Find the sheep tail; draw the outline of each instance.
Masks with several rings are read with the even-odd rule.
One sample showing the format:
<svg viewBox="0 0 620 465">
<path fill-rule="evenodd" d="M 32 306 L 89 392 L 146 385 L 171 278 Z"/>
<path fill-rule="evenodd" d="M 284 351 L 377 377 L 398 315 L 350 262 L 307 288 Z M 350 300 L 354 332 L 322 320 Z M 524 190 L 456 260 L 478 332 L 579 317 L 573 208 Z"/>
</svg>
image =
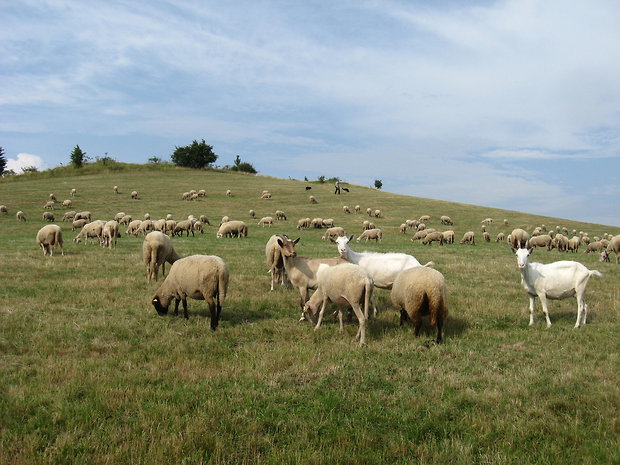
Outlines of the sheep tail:
<svg viewBox="0 0 620 465">
<path fill-rule="evenodd" d="M 435 263 L 433 261 L 429 261 L 429 262 L 422 266 L 427 267 L 433 268 L 435 265 Z"/>
</svg>

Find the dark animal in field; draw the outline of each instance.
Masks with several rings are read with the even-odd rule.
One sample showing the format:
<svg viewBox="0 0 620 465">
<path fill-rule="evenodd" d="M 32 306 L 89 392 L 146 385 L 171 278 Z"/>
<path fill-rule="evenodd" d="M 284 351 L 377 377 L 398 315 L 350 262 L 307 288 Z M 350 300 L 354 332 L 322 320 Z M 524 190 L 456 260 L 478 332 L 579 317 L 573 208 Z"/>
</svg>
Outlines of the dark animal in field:
<svg viewBox="0 0 620 465">
<path fill-rule="evenodd" d="M 306 186 L 305 189 L 307 191 L 312 189 L 312 187 L 310 186 Z"/>
</svg>

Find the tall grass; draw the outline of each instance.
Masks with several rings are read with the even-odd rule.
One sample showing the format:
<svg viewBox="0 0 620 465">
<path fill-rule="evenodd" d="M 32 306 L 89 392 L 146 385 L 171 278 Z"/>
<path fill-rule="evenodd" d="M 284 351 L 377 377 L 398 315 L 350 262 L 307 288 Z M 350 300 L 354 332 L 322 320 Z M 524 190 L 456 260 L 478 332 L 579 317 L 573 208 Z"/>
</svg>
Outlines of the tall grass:
<svg viewBox="0 0 620 465">
<path fill-rule="evenodd" d="M 606 273 L 603 279 L 592 278 L 588 289 L 589 323 L 579 331 L 572 328 L 577 315 L 575 299 L 550 303 L 552 328 L 546 330 L 539 306 L 534 327 L 528 327 L 527 297 L 520 286 L 516 262 L 507 245 L 477 241 L 477 246 L 422 246 L 397 231 L 403 220 L 429 214 L 437 230 L 440 214 L 453 217 L 457 239 L 467 230 L 479 232 L 481 219 L 493 216 L 492 235 L 519 226 L 530 230 L 539 223 L 588 231 L 591 236 L 620 232 L 615 228 L 468 205 L 397 195 L 352 185 L 350 194 L 335 196 L 331 184 L 308 183 L 235 173 L 147 167 L 149 169 L 97 170 L 78 176 L 43 174 L 0 181 L 0 203 L 9 206 L 9 216 L 0 218 L 0 464 L 66 463 L 305 463 L 487 463 L 491 464 L 620 463 L 619 387 L 620 265 L 598 262 L 594 255 L 537 251 L 532 258 L 545 262 L 571 258 Z M 384 242 L 354 245 L 354 250 L 399 251 L 411 253 L 423 263 L 432 259 L 447 279 L 450 314 L 442 346 L 427 346 L 434 330 L 426 328 L 417 340 L 410 327 L 400 328 L 387 291 L 376 291 L 381 314 L 370 322 L 366 348 L 360 350 L 355 343 L 356 324 L 347 325 L 342 335 L 329 317 L 317 333 L 299 319 L 298 294 L 291 288 L 270 292 L 263 247 L 273 232 L 302 237 L 297 250 L 304 256 L 335 256 L 337 250 L 320 239 L 321 230 L 296 231 L 298 217 L 332 217 L 350 233 L 359 234 L 365 215 L 342 214 L 343 205 L 381 208 L 386 218 L 372 220 L 384 230 Z M 90 244 L 73 244 L 69 223 L 60 223 L 65 237 L 65 256 L 44 257 L 33 242 L 49 192 L 68 199 L 71 187 L 78 190 L 73 209 L 92 211 L 95 218 L 108 219 L 120 210 L 139 218 L 147 212 L 155 219 L 171 212 L 176 219 L 207 214 L 213 226 L 203 235 L 173 239 L 179 254 L 218 254 L 228 263 L 232 278 L 218 331 L 209 331 L 209 310 L 204 302 L 189 301 L 190 318 L 157 315 L 149 302 L 159 283 L 147 283 L 141 255 L 141 238 L 123 236 L 113 251 Z M 223 214 L 251 224 L 247 239 L 215 239 L 216 226 Z M 252 207 L 259 218 L 284 209 L 289 219 L 270 228 L 259 228 L 246 212 Z M 183 191 L 206 188 L 207 198 L 193 203 L 180 200 Z M 14 215 L 21 208 L 30 221 L 17 224 Z M 273 200 L 258 199 L 263 188 L 273 193 Z M 128 194 L 136 188 L 141 200 L 131 201 Z M 319 199 L 318 205 L 308 204 L 309 192 Z"/>
</svg>

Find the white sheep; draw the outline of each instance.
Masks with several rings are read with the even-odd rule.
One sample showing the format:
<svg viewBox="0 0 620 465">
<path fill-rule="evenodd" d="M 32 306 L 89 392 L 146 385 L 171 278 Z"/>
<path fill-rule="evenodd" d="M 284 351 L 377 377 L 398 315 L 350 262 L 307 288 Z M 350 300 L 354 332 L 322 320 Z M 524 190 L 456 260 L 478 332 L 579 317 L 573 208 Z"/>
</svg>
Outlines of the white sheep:
<svg viewBox="0 0 620 465">
<path fill-rule="evenodd" d="M 322 227 L 333 227 L 335 226 L 335 222 L 334 219 L 330 218 L 326 218 L 328 219 L 323 219 L 321 225 L 322 223 Z"/>
<path fill-rule="evenodd" d="M 0 213 L 7 215 L 8 213 L 8 209 L 6 205 L 0 205 Z"/>
<path fill-rule="evenodd" d="M 118 221 L 112 220 L 105 223 L 103 227 L 102 234 L 103 239 L 102 244 L 105 247 L 112 248 L 116 246 L 117 238 L 120 237 L 119 226 Z"/>
<path fill-rule="evenodd" d="M 113 185 L 113 190 L 115 194 L 119 194 L 119 189 L 117 185 L 115 185 L 114 187 Z"/>
<path fill-rule="evenodd" d="M 449 231 L 445 231 L 441 234 L 443 234 L 444 243 L 451 244 L 453 244 L 455 239 L 455 234 L 453 230 L 447 230 Z"/>
<path fill-rule="evenodd" d="M 428 215 L 423 215 L 417 220 L 421 223 L 428 222 L 431 220 L 431 217 Z"/>
<path fill-rule="evenodd" d="M 116 220 L 120 223 L 118 224 L 122 224 L 129 225 L 133 220 L 133 219 L 131 215 L 124 215 L 120 220 Z"/>
<path fill-rule="evenodd" d="M 83 211 L 76 213 L 76 214 L 74 218 L 76 220 L 82 219 L 86 219 L 89 221 L 91 221 L 91 217 L 92 215 L 90 211 Z"/>
<path fill-rule="evenodd" d="M 21 221 L 26 222 L 26 217 L 23 211 L 22 212 L 21 210 L 16 212 L 16 217 L 17 221 Z"/>
<path fill-rule="evenodd" d="M 61 251 L 61 255 L 64 255 L 62 232 L 60 226 L 53 224 L 42 226 L 36 236 L 36 243 L 43 251 L 44 256 L 48 255 L 53 256 L 52 249 L 59 246 Z"/>
<path fill-rule="evenodd" d="M 402 223 L 399 227 L 399 231 L 403 234 L 406 234 L 408 227 L 406 223 Z"/>
<path fill-rule="evenodd" d="M 373 213 L 375 217 L 376 218 L 382 218 L 382 214 L 381 210 L 377 209 L 376 210 L 375 209 Z"/>
<path fill-rule="evenodd" d="M 581 263 L 573 261 L 559 261 L 548 264 L 543 264 L 536 262 L 529 262 L 528 258 L 534 249 L 530 248 L 512 249 L 517 258 L 517 263 L 521 273 L 521 284 L 527 292 L 530 300 L 530 327 L 534 324 L 535 299 L 538 295 L 541 302 L 548 328 L 552 325 L 548 314 L 547 299 L 558 300 L 573 296 L 577 299 L 578 309 L 575 329 L 586 324 L 587 306 L 584 298 L 588 281 L 591 276 L 603 277 L 598 270 L 590 270 Z"/>
<path fill-rule="evenodd" d="M 310 218 L 303 218 L 299 219 L 296 227 L 298 230 L 311 228 L 309 227 L 311 226 L 311 222 Z"/>
<path fill-rule="evenodd" d="M 318 218 L 313 218 L 311 221 L 311 227 L 315 228 L 320 229 L 323 227 L 323 218 L 317 217 Z"/>
<path fill-rule="evenodd" d="M 368 216 L 372 216 L 373 211 L 372 210 L 371 208 L 367 208 L 366 211 L 366 212 Z"/>
<path fill-rule="evenodd" d="M 192 227 L 194 232 L 204 234 L 203 225 L 204 224 L 200 221 L 195 221 L 197 222 L 193 223 L 193 227 Z"/>
<path fill-rule="evenodd" d="M 162 218 L 161 219 L 155 220 L 153 223 L 153 227 L 155 231 L 165 232 L 165 230 L 166 220 Z"/>
<path fill-rule="evenodd" d="M 65 208 L 70 208 L 72 205 L 72 200 L 68 199 L 67 199 L 62 202 L 62 206 Z"/>
<path fill-rule="evenodd" d="M 497 234 L 496 238 L 496 242 L 499 243 L 504 241 L 505 239 L 505 233 L 503 232 L 501 232 Z"/>
<path fill-rule="evenodd" d="M 382 240 L 382 230 L 378 228 L 373 228 L 375 229 L 364 230 L 360 236 L 355 241 L 359 242 L 363 239 L 364 239 L 366 243 L 369 240 L 374 240 L 378 242 Z"/>
<path fill-rule="evenodd" d="M 258 225 L 262 226 L 264 228 L 267 224 L 270 228 L 273 223 L 274 222 L 273 217 L 270 216 L 264 217 L 259 220 Z"/>
<path fill-rule="evenodd" d="M 78 229 L 81 229 L 85 226 L 84 225 L 88 223 L 88 220 L 84 219 L 80 219 L 78 220 L 74 220 L 72 223 L 72 231 L 74 231 Z"/>
<path fill-rule="evenodd" d="M 420 230 L 422 231 L 418 231 L 412 236 L 411 241 L 411 242 L 415 242 L 415 241 L 424 239 L 428 233 L 428 231 L 424 230 Z"/>
<path fill-rule="evenodd" d="M 230 220 L 229 216 L 225 215 L 226 216 L 223 216 L 219 224 L 219 226 L 220 226 L 225 223 L 229 222 Z"/>
<path fill-rule="evenodd" d="M 493 219 L 491 218 L 486 218 L 481 221 L 483 223 L 493 223 Z"/>
<path fill-rule="evenodd" d="M 46 209 L 54 210 L 54 203 L 53 201 L 49 201 L 44 204 L 43 208 Z"/>
<path fill-rule="evenodd" d="M 601 254 L 601 261 L 609 261 L 609 257 L 612 252 L 615 253 L 616 259 L 616 264 L 620 263 L 619 262 L 620 256 L 620 233 L 619 235 L 613 236 L 610 241 L 606 249 Z"/>
<path fill-rule="evenodd" d="M 328 228 L 325 233 L 321 238 L 323 240 L 335 238 L 341 236 L 345 236 L 346 234 L 344 228 L 340 227 L 331 227 L 333 228 Z"/>
<path fill-rule="evenodd" d="M 326 306 L 329 300 L 337 305 L 340 323 L 340 331 L 343 332 L 343 320 L 344 308 L 351 307 L 359 321 L 359 328 L 356 336 L 359 340 L 359 345 L 364 347 L 369 304 L 372 298 L 374 282 L 365 269 L 357 265 L 349 263 L 345 263 L 335 266 L 321 264 L 317 271 L 317 290 L 304 305 L 304 316 L 315 324 L 315 330 L 319 330 Z"/>
<path fill-rule="evenodd" d="M 526 247 L 527 241 L 531 238 L 528 232 L 520 228 L 514 228 L 509 237 L 509 242 L 512 248 L 522 248 Z"/>
<path fill-rule="evenodd" d="M 148 282 L 152 280 L 157 281 L 159 268 L 161 265 L 163 274 L 165 277 L 165 266 L 166 262 L 172 264 L 181 258 L 175 250 L 171 240 L 167 235 L 157 231 L 152 231 L 145 236 L 142 247 L 144 263 L 146 267 L 147 278 Z"/>
<path fill-rule="evenodd" d="M 172 266 L 168 275 L 155 294 L 151 302 L 160 316 L 167 314 L 171 299 L 175 298 L 175 315 L 178 315 L 178 307 L 180 300 L 183 304 L 184 318 L 189 318 L 187 310 L 187 298 L 207 301 L 210 309 L 211 319 L 210 326 L 213 331 L 217 330 L 222 307 L 227 291 L 229 279 L 229 272 L 227 266 L 220 257 L 211 255 L 192 255 L 175 261 Z"/>
<path fill-rule="evenodd" d="M 62 220 L 64 222 L 73 221 L 74 217 L 75 217 L 76 211 L 68 211 L 64 213 Z"/>
<path fill-rule="evenodd" d="M 453 225 L 453 221 L 452 220 L 449 216 L 444 215 L 440 217 L 441 224 L 446 225 Z"/>
<path fill-rule="evenodd" d="M 83 237 L 85 241 L 89 238 L 96 237 L 100 245 L 102 242 L 103 227 L 106 222 L 99 220 L 95 220 L 95 221 L 85 224 L 79 234 L 72 240 L 76 243 L 80 243 Z"/>
<path fill-rule="evenodd" d="M 134 191 L 131 192 L 131 199 L 136 200 L 138 199 L 138 192 L 134 190 Z"/>
<path fill-rule="evenodd" d="M 430 325 L 437 327 L 437 336 L 435 340 L 438 344 L 443 341 L 442 330 L 448 315 L 447 296 L 444 276 L 435 269 L 424 267 L 415 267 L 403 271 L 399 274 L 394 282 L 390 296 L 392 304 L 400 310 L 400 326 L 409 319 L 413 321 L 415 326 L 415 336 L 419 336 L 422 323 L 422 317 L 428 315 Z"/>
<path fill-rule="evenodd" d="M 234 220 L 236 221 L 230 221 L 221 225 L 216 235 L 217 239 L 225 236 L 227 237 L 247 237 L 248 233 L 248 227 L 246 223 L 242 221 Z"/>
<path fill-rule="evenodd" d="M 263 199 L 270 199 L 272 198 L 272 194 L 268 192 L 264 191 L 261 195 L 260 198 Z"/>
<path fill-rule="evenodd" d="M 573 236 L 568 242 L 568 251 L 575 253 L 577 254 L 580 243 L 580 238 L 577 236 Z"/>
<path fill-rule="evenodd" d="M 55 221 L 55 217 L 53 213 L 51 212 L 44 212 L 42 216 L 44 221 L 54 222 Z"/>
<path fill-rule="evenodd" d="M 317 199 L 313 196 L 312 195 L 308 197 L 310 203 L 312 204 L 316 204 L 318 203 Z"/>
<path fill-rule="evenodd" d="M 352 213 L 351 212 L 349 208 L 350 207 L 346 205 L 342 207 L 343 213 L 348 214 Z"/>
<path fill-rule="evenodd" d="M 427 233 L 423 240 L 422 238 L 422 243 L 428 245 L 432 244 L 432 242 L 439 242 L 439 246 L 444 244 L 444 238 L 443 233 L 436 231 L 432 231 L 434 232 Z"/>
<path fill-rule="evenodd" d="M 552 240 L 553 240 L 551 236 L 547 234 L 540 234 L 542 235 L 534 236 L 528 240 L 528 247 L 546 247 L 550 251 L 552 247 Z"/>
<path fill-rule="evenodd" d="M 139 229 L 143 221 L 139 220 L 132 220 L 127 226 L 127 228 L 125 232 L 126 235 L 130 235 L 137 236 L 138 234 Z"/>
<path fill-rule="evenodd" d="M 125 212 L 119 212 L 115 214 L 113 218 L 115 221 L 120 222 L 121 220 L 126 214 Z"/>
<path fill-rule="evenodd" d="M 149 219 L 144 219 L 146 220 L 142 221 L 136 233 L 136 235 L 145 235 L 149 232 L 155 230 L 154 226 L 153 221 Z"/>
<path fill-rule="evenodd" d="M 464 235 L 460 242 L 460 244 L 468 244 L 475 245 L 475 235 L 473 231 L 469 231 L 464 234 Z"/>
<path fill-rule="evenodd" d="M 359 214 L 361 209 L 360 205 L 355 205 L 354 209 L 356 214 Z"/>
<path fill-rule="evenodd" d="M 182 237 L 183 233 L 184 231 L 188 237 L 191 231 L 192 236 L 195 236 L 193 228 L 193 224 L 192 221 L 188 219 L 189 220 L 183 220 L 178 222 L 175 226 L 173 231 L 173 235 L 178 235 Z"/>
<path fill-rule="evenodd" d="M 483 241 L 488 242 L 492 241 L 489 233 L 490 232 L 484 231 L 482 235 L 483 239 Z"/>
<path fill-rule="evenodd" d="M 252 209 L 249 210 L 249 215 L 251 218 L 255 218 L 256 214 L 254 210 Z"/>
<path fill-rule="evenodd" d="M 77 193 L 77 189 L 73 188 L 72 188 L 70 192 L 70 196 L 74 198 Z"/>
<path fill-rule="evenodd" d="M 232 197 L 232 192 L 229 188 L 227 191 L 226 189 L 226 196 L 228 197 Z"/>
</svg>

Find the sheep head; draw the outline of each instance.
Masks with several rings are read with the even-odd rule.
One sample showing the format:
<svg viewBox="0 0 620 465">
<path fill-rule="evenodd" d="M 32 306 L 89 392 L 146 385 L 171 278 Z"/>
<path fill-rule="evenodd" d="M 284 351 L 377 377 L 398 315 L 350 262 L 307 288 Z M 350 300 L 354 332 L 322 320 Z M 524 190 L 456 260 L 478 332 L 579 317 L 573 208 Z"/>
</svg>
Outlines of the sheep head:
<svg viewBox="0 0 620 465">
<path fill-rule="evenodd" d="M 170 301 L 168 298 L 163 298 L 159 296 L 155 296 L 152 300 L 152 303 L 154 307 L 158 314 L 162 316 L 167 314 Z"/>
</svg>

